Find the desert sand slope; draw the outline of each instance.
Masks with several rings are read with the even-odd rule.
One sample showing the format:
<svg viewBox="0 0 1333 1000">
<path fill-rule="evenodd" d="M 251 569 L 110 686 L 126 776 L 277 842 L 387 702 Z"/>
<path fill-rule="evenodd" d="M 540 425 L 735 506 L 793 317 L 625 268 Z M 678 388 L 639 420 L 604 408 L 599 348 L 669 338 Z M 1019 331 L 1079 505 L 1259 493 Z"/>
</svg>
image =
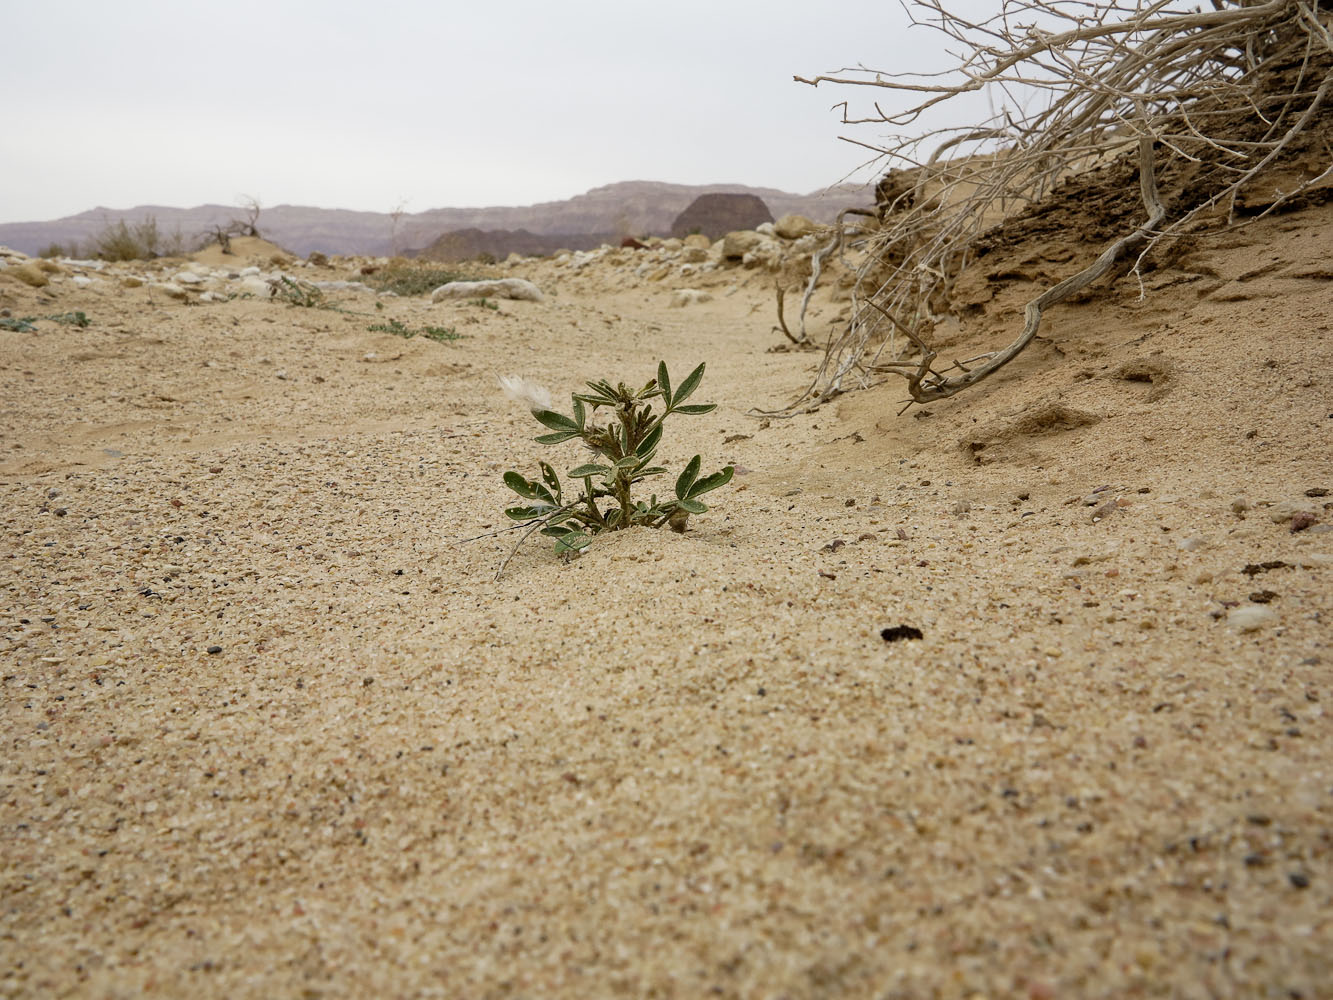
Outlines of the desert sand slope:
<svg viewBox="0 0 1333 1000">
<path fill-rule="evenodd" d="M 469 303 L 331 293 L 342 311 L 241 298 L 190 306 L 106 275 L 87 286 L 0 284 L 12 317 L 86 312 L 87 329 L 40 318 L 32 332 L 0 331 L 0 586 L 3 746 L 0 765 L 0 997 L 939 997 L 1328 996 L 1333 974 L 1332 518 L 1333 205 L 1265 219 L 1148 275 L 1146 299 L 1129 280 L 1048 314 L 1041 340 L 1009 370 L 967 395 L 901 416 L 892 382 L 765 425 L 747 411 L 788 401 L 808 382 L 818 354 L 773 352 L 771 278 L 737 267 L 699 276 L 712 302 L 670 310 L 671 288 L 609 263 L 573 272 L 542 261 L 513 268 L 545 289 L 547 302 Z M 738 473 L 685 535 L 640 530 L 602 538 L 569 565 L 534 540 L 493 580 L 513 536 L 459 542 L 504 525 L 502 471 L 583 462 L 576 445 L 535 446 L 536 424 L 495 389 L 496 373 L 523 373 L 566 399 L 588 377 L 647 380 L 660 356 L 679 374 L 706 360 L 702 398 L 720 409 L 668 425 L 661 456 L 676 469 L 695 452 Z M 998 289 L 951 349 L 963 358 L 1012 336 L 1023 283 Z M 465 334 L 446 344 L 366 329 L 390 320 Z M 1046 243 L 1029 276 L 1059 275 L 1068 251 Z M 887 642 L 881 631 L 904 624 L 924 637 Z M 1252 606 L 1258 627 L 1246 632 L 1227 616 Z M 844 305 L 818 300 L 820 332 Z"/>
</svg>

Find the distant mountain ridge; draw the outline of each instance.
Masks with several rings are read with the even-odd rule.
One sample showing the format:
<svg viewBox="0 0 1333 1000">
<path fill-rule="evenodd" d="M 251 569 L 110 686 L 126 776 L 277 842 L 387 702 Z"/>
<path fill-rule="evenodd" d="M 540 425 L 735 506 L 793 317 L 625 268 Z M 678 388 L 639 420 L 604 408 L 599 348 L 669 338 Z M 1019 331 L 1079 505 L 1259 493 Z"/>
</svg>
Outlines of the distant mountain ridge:
<svg viewBox="0 0 1333 1000">
<path fill-rule="evenodd" d="M 803 195 L 737 184 L 688 185 L 649 181 L 627 181 L 598 187 L 569 199 L 524 206 L 500 206 L 476 208 L 439 208 L 400 215 L 396 225 L 392 213 L 282 205 L 264 208 L 256 223 L 264 237 L 302 256 L 317 250 L 326 253 L 385 255 L 428 246 L 444 234 L 464 229 L 526 232 L 538 235 L 667 235 L 675 218 L 702 193 L 751 193 L 762 199 L 776 218 L 792 212 L 829 223 L 843 207 L 872 204 L 874 194 L 864 187 L 843 187 Z M 83 245 L 106 226 L 123 219 L 132 225 L 152 215 L 164 237 L 178 230 L 189 239 L 246 214 L 240 207 L 210 204 L 189 208 L 149 205 L 117 210 L 99 207 L 54 221 L 0 223 L 0 244 L 34 255 L 53 243 Z"/>
</svg>

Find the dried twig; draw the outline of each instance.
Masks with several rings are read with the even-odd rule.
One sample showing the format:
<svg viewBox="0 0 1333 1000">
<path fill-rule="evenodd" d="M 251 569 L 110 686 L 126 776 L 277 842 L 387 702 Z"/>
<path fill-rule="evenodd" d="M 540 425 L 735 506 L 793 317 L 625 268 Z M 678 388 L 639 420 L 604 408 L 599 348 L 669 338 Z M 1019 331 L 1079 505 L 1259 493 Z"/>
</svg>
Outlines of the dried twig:
<svg viewBox="0 0 1333 1000">
<path fill-rule="evenodd" d="M 1045 309 L 1104 275 L 1118 259 L 1135 252 L 1133 271 L 1163 241 L 1180 235 L 1223 206 L 1230 224 L 1237 196 L 1306 134 L 1315 134 L 1318 113 L 1333 94 L 1333 44 L 1327 7 L 1318 0 L 1214 0 L 1212 10 L 1189 9 L 1179 0 L 1004 0 L 995 16 L 972 22 L 946 9 L 946 0 L 912 0 L 913 24 L 944 33 L 958 51 L 956 66 L 943 73 L 903 76 L 859 68 L 799 81 L 880 88 L 917 101 L 903 111 L 874 103 L 874 114 L 854 118 L 844 101 L 843 121 L 901 128 L 921 125 L 935 106 L 976 90 L 996 92 L 1007 109 L 979 126 L 899 134 L 875 148 L 893 170 L 880 183 L 881 229 L 857 275 L 849 324 L 830 342 L 812 383 L 791 406 L 815 406 L 845 390 L 846 383 L 865 384 L 880 372 L 904 377 L 916 403 L 943 399 L 986 379 L 1018 355 L 1034 337 Z M 928 334 L 983 234 L 1049 195 L 1058 182 L 1136 149 L 1146 220 L 1104 249 L 1093 264 L 1031 300 L 1018 339 L 969 370 L 950 375 L 934 367 Z M 1193 201 L 1167 209 L 1156 190 L 1162 168 L 1192 162 L 1197 176 L 1212 185 Z M 1327 178 L 1331 165 L 1275 198 L 1268 211 Z M 1275 91 L 1276 70 L 1298 66 L 1295 83 Z"/>
</svg>

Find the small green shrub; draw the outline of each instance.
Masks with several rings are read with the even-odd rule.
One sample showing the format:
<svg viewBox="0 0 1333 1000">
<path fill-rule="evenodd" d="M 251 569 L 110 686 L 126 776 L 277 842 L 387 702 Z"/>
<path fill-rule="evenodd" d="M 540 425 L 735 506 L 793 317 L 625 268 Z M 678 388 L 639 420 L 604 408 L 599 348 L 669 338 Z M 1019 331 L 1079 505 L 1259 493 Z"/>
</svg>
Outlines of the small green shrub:
<svg viewBox="0 0 1333 1000">
<path fill-rule="evenodd" d="M 312 308 L 324 306 L 324 294 L 319 288 L 307 282 L 297 280 L 283 275 L 274 286 L 274 297 L 295 306 Z"/>
<path fill-rule="evenodd" d="M 457 333 L 453 328 L 434 326 L 425 326 L 420 330 L 413 330 L 396 319 L 390 319 L 387 323 L 373 324 L 367 327 L 368 332 L 383 332 L 410 339 L 418 335 L 439 342 L 447 342 L 461 339 L 462 335 Z"/>
<path fill-rule="evenodd" d="M 33 332 L 36 328 L 33 324 L 40 319 L 45 319 L 64 325 L 70 325 L 85 329 L 92 323 L 83 311 L 74 311 L 42 317 L 29 316 L 20 318 L 6 317 L 0 317 L 0 328 L 16 332 Z"/>
<path fill-rule="evenodd" d="M 469 300 L 469 304 L 485 309 L 495 311 L 499 311 L 499 304 L 484 297 L 483 297 L 473 300 Z"/>
<path fill-rule="evenodd" d="M 0 329 L 16 332 L 34 332 L 36 328 L 33 324 L 39 317 L 25 317 L 21 318 L 11 317 L 0 317 Z"/>
<path fill-rule="evenodd" d="M 389 291 L 401 296 L 412 296 L 429 294 L 441 285 L 458 280 L 468 280 L 468 276 L 452 270 L 424 264 L 393 263 L 363 277 L 364 281 L 379 291 Z"/>
<path fill-rule="evenodd" d="M 526 502 L 505 510 L 508 517 L 555 539 L 556 553 L 569 555 L 589 545 L 592 535 L 637 526 L 660 528 L 665 524 L 682 533 L 689 515 L 707 512 L 699 497 L 728 483 L 734 474 L 732 465 L 701 478 L 701 456 L 695 455 L 676 478 L 671 499 L 652 494 L 646 500 L 634 498 L 634 487 L 668 471 L 652 464 L 667 417 L 676 414 L 696 415 L 711 412 L 717 404 L 685 404 L 701 382 L 706 367 L 702 363 L 673 390 L 665 363 L 660 362 L 657 376 L 637 391 L 605 381 L 587 382 L 589 392 L 572 394 L 572 417 L 551 410 L 549 392 L 517 376 L 500 379 L 507 395 L 528 405 L 535 419 L 552 432 L 535 437 L 537 443 L 551 445 L 578 438 L 597 458 L 567 471 L 568 478 L 582 482 L 581 492 L 567 498 L 561 480 L 550 464 L 540 461 L 541 479 L 529 479 L 515 470 L 504 473 L 504 483 Z M 604 407 L 612 412 L 608 422 L 597 423 L 597 412 Z M 653 400 L 661 400 L 662 412 L 654 413 Z"/>
<path fill-rule="evenodd" d="M 91 322 L 83 311 L 74 311 L 52 315 L 47 318 L 63 325 L 69 325 L 81 328 L 85 328 L 89 326 Z"/>
</svg>

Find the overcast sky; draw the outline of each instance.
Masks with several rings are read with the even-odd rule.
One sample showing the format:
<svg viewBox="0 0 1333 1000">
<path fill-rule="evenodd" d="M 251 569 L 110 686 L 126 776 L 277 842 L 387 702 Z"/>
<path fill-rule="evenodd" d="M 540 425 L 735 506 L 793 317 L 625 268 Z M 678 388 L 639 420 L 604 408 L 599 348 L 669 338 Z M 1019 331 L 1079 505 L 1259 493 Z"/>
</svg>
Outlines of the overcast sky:
<svg viewBox="0 0 1333 1000">
<path fill-rule="evenodd" d="M 0 0 L 0 93 L 7 95 L 0 119 L 0 222 L 46 220 L 101 206 L 234 204 L 245 194 L 268 206 L 286 203 L 380 211 L 451 206 L 516 205 L 567 198 L 596 186 L 623 180 L 747 184 L 807 193 L 838 182 L 869 155 L 838 135 L 875 140 L 874 128 L 841 126 L 834 103 L 868 96 L 864 88 L 811 87 L 791 80 L 861 63 L 880 69 L 928 68 L 940 45 L 934 32 L 913 28 L 897 0 L 834 0 L 828 3 L 735 0 L 446 2 L 233 0 L 207 4 L 142 0 L 67 0 L 58 4 Z"/>
</svg>

